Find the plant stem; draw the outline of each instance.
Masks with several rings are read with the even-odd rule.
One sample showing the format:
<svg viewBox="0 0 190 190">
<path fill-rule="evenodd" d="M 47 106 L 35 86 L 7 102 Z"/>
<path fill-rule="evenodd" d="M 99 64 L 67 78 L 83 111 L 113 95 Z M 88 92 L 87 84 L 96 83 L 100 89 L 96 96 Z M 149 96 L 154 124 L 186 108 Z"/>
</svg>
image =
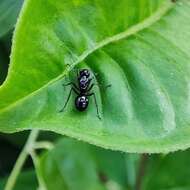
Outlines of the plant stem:
<svg viewBox="0 0 190 190">
<path fill-rule="evenodd" d="M 50 142 L 46 141 L 42 141 L 40 142 L 36 142 L 33 147 L 33 149 L 45 149 L 50 150 L 54 148 L 54 144 Z"/>
<path fill-rule="evenodd" d="M 136 180 L 136 169 L 135 164 L 136 166 L 136 155 L 134 154 L 130 154 L 126 153 L 125 158 L 127 178 L 127 182 L 132 190 L 133 189 L 134 189 L 135 184 Z"/>
<path fill-rule="evenodd" d="M 39 160 L 35 152 L 35 150 L 33 150 L 30 154 L 33 161 L 33 162 L 35 169 L 39 185 L 39 190 L 47 190 L 45 183 L 42 176 L 41 175 L 41 171 L 37 169 L 39 164 Z"/>
<path fill-rule="evenodd" d="M 32 150 L 33 148 L 33 146 L 38 136 L 39 132 L 39 130 L 32 130 L 24 147 L 17 160 L 9 177 L 4 190 L 12 190 L 14 187 L 19 174 L 20 173 L 23 166 L 28 156 Z"/>
<path fill-rule="evenodd" d="M 141 190 L 142 183 L 144 175 L 145 175 L 146 165 L 147 167 L 148 155 L 146 154 L 142 154 L 141 157 L 139 167 L 137 174 L 135 189 L 136 190 Z"/>
</svg>

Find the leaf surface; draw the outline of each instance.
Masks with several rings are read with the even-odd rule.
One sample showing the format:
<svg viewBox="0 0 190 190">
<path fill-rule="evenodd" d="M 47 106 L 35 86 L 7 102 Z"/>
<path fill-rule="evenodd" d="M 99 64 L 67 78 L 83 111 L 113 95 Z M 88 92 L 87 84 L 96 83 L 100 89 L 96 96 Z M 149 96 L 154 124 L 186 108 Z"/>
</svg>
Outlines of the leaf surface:
<svg viewBox="0 0 190 190">
<path fill-rule="evenodd" d="M 163 190 L 186 190 L 190 189 L 190 182 L 188 176 L 190 175 L 190 171 L 187 166 L 189 165 L 189 158 L 190 154 L 189 150 L 181 152 L 182 151 L 180 151 L 176 153 L 172 153 L 168 155 L 155 155 L 150 157 L 149 159 L 149 163 L 145 173 L 146 173 L 145 178 L 144 176 L 142 188 L 144 190 L 151 190 L 153 189 L 158 190 L 162 189 Z"/>
<path fill-rule="evenodd" d="M 39 175 L 44 186 L 47 190 L 51 190 L 55 189 L 59 190 L 63 189 L 68 190 L 109 190 L 113 189 L 118 190 L 122 190 L 126 189 L 127 185 L 127 168 L 125 168 L 125 154 L 118 152 L 111 151 L 102 149 L 88 144 L 79 142 L 75 140 L 69 139 L 64 138 L 58 142 L 54 149 L 43 154 L 39 157 L 39 161 L 37 169 L 38 175 Z"/>
<path fill-rule="evenodd" d="M 122 1 L 111 0 L 72 0 L 44 0 L 38 1 L 26 0 L 21 13 L 14 36 L 9 74 L 5 83 L 0 89 L 0 130 L 4 132 L 12 132 L 35 128 L 52 131 L 80 139 L 103 147 L 130 152 L 166 152 L 190 147 L 190 116 L 190 86 L 189 82 L 190 72 L 189 54 L 190 50 L 190 2 L 186 0 L 180 0 L 173 4 L 170 0 L 158 0 L 152 1 L 146 0 Z M 87 111 L 81 113 L 75 109 L 74 102 L 74 93 L 63 113 L 59 112 L 65 103 L 69 93 L 70 87 L 63 88 L 62 84 L 73 80 L 78 68 L 89 68 L 95 84 L 93 91 L 96 95 L 98 107 L 102 119 L 98 120 L 96 107 L 92 96 Z M 111 87 L 105 90 L 105 86 L 111 83 Z"/>
<path fill-rule="evenodd" d="M 0 5 L 0 37 L 4 36 L 6 34 L 12 29 L 13 29 L 17 19 L 17 17 L 21 8 L 21 6 L 23 2 L 23 0 L 1 0 Z"/>
<path fill-rule="evenodd" d="M 35 174 L 36 173 L 32 170 L 28 170 L 21 172 L 18 178 L 18 180 L 15 185 L 14 190 L 36 190 L 38 186 L 38 184 Z M 5 186 L 7 179 L 5 178 L 1 179 L 0 180 L 0 189 L 4 190 Z"/>
</svg>

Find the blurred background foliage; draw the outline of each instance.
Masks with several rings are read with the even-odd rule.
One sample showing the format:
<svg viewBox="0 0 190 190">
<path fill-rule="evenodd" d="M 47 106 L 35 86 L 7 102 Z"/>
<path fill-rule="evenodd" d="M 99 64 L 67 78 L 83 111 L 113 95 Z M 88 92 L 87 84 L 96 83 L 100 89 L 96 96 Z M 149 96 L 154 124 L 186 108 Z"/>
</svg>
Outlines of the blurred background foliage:
<svg viewBox="0 0 190 190">
<path fill-rule="evenodd" d="M 31 158 L 28 159 L 24 166 L 23 171 L 20 175 L 16 185 L 15 190 L 32 190 L 37 189 L 38 185 L 36 175 L 42 179 L 43 179 L 44 184 L 48 190 L 54 189 L 83 190 L 85 189 L 92 190 L 106 189 L 111 190 L 129 189 L 144 190 L 190 190 L 190 182 L 189 178 L 190 174 L 189 162 L 190 158 L 190 151 L 181 151 L 176 153 L 172 153 L 168 155 L 145 155 L 129 154 L 102 149 L 88 144 L 65 138 L 53 133 L 47 132 L 41 132 L 39 140 L 47 140 L 55 143 L 55 148 L 50 151 L 37 151 L 39 162 L 35 170 Z M 11 41 L 16 20 L 20 10 L 23 0 L 1 0 L 0 3 L 0 84 L 2 84 L 6 77 L 9 64 L 9 59 L 11 48 Z M 15 162 L 25 143 L 29 133 L 28 131 L 14 134 L 4 134 L 0 133 L 0 190 L 3 189 L 7 179 Z"/>
</svg>

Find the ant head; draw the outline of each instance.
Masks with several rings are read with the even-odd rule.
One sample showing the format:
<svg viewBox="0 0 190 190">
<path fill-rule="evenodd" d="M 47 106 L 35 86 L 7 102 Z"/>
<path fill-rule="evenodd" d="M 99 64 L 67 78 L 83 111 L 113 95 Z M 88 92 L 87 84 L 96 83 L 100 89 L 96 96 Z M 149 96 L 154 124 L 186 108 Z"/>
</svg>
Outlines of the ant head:
<svg viewBox="0 0 190 190">
<path fill-rule="evenodd" d="M 90 75 L 90 73 L 88 69 L 84 69 L 80 70 L 80 74 L 81 78 L 82 76 L 86 76 L 88 78 Z"/>
</svg>

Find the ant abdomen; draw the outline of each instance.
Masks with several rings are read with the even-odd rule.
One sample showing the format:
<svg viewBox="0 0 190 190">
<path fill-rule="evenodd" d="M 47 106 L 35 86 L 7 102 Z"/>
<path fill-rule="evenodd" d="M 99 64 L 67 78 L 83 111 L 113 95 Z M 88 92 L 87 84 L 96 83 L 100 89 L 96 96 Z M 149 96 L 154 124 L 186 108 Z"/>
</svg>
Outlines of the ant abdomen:
<svg viewBox="0 0 190 190">
<path fill-rule="evenodd" d="M 82 111 L 86 110 L 88 106 L 89 101 L 87 97 L 85 96 L 77 96 L 75 100 L 75 105 L 77 109 L 77 110 Z"/>
</svg>

